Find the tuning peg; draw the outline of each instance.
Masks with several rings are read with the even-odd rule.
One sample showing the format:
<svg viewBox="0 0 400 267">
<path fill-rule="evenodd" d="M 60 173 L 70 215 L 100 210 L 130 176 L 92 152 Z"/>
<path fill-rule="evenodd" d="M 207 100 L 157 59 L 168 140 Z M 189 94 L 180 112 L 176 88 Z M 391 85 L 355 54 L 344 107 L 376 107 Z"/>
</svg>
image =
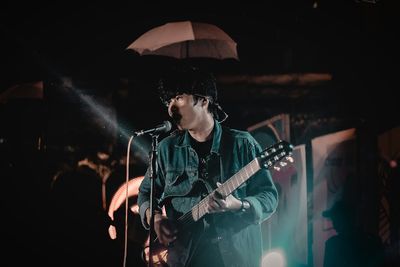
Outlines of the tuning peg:
<svg viewBox="0 0 400 267">
<path fill-rule="evenodd" d="M 271 167 L 273 164 L 271 161 L 267 161 L 269 162 L 264 163 L 264 166 L 267 168 Z"/>
<path fill-rule="evenodd" d="M 277 166 L 272 167 L 277 171 L 280 171 L 281 168 Z"/>
<path fill-rule="evenodd" d="M 281 165 L 279 166 L 283 167 L 287 165 L 287 163 L 283 161 L 282 161 L 278 163 Z"/>
<path fill-rule="evenodd" d="M 294 159 L 290 156 L 288 156 L 284 158 L 286 159 L 286 160 L 292 163 L 294 162 Z"/>
</svg>

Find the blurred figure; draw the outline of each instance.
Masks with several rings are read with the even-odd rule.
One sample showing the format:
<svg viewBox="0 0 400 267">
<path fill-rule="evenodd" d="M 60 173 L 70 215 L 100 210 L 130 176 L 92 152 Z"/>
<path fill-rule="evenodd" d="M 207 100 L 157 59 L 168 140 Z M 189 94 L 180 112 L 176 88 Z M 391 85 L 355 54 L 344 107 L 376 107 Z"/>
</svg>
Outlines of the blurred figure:
<svg viewBox="0 0 400 267">
<path fill-rule="evenodd" d="M 339 200 L 333 205 L 331 209 L 324 211 L 322 215 L 332 221 L 333 226 L 337 233 L 337 235 L 333 236 L 326 241 L 325 248 L 324 267 L 380 267 L 384 266 L 384 259 L 383 246 L 380 239 L 378 237 L 364 231 L 355 223 L 355 211 L 349 204 L 342 200 Z"/>
<path fill-rule="evenodd" d="M 49 247 L 52 257 L 49 261 L 49 266 L 112 266 L 116 261 L 116 252 L 115 245 L 108 237 L 108 231 L 109 219 L 104 208 L 103 193 L 103 187 L 104 181 L 111 172 L 105 163 L 106 159 L 103 151 L 96 153 L 94 149 L 93 152 L 88 151 L 77 155 L 75 168 L 67 168 L 59 172 L 54 176 L 50 191 L 49 234 L 50 245 Z"/>
</svg>

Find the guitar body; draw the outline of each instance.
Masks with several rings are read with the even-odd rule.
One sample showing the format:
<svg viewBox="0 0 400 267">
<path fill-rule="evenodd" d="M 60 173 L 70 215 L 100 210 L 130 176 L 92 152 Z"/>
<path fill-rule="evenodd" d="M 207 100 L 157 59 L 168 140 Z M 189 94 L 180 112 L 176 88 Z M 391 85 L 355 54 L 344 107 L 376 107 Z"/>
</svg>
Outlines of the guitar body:
<svg viewBox="0 0 400 267">
<path fill-rule="evenodd" d="M 207 221 L 207 216 L 195 222 L 191 220 L 188 225 L 188 220 L 184 220 L 184 224 L 177 220 L 178 232 L 177 239 L 167 247 L 158 242 L 157 238 L 153 244 L 153 262 L 157 261 L 160 263 L 155 266 L 168 267 L 167 261 L 171 266 L 184 266 L 185 262 L 187 262 L 196 248 L 196 245 L 204 235 L 209 225 Z M 193 183 L 189 192 L 182 197 L 194 197 L 196 196 L 202 198 L 210 194 L 214 189 L 208 182 L 201 179 L 199 179 Z M 174 196 L 163 198 L 163 203 L 170 201 Z M 190 229 L 187 228 L 190 224 Z M 145 257 L 148 261 L 148 256 Z"/>
</svg>

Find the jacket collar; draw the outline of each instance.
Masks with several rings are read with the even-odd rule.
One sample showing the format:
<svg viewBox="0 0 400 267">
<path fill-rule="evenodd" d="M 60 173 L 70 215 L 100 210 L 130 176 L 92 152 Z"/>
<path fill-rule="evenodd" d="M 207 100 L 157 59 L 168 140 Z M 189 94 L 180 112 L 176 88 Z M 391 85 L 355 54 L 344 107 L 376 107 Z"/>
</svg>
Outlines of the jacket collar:
<svg viewBox="0 0 400 267">
<path fill-rule="evenodd" d="M 211 153 L 219 154 L 220 145 L 222 132 L 222 127 L 220 123 L 216 120 L 214 119 L 213 139 L 211 150 Z M 176 146 L 176 148 L 186 147 L 190 146 L 190 135 L 189 133 L 186 129 L 178 142 Z"/>
</svg>

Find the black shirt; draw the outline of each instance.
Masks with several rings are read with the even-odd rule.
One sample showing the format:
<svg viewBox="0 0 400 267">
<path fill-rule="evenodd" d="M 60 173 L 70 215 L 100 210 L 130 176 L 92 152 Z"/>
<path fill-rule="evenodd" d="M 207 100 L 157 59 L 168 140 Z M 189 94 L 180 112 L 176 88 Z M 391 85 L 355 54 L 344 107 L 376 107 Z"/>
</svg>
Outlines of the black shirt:
<svg viewBox="0 0 400 267">
<path fill-rule="evenodd" d="M 196 249 L 192 258 L 189 264 L 192 267 L 203 266 L 207 266 L 214 267 L 212 266 L 220 267 L 224 266 L 220 252 L 219 253 L 218 243 L 211 242 L 206 238 L 201 240 L 199 244 L 197 244 Z M 199 177 L 205 180 L 209 179 L 207 168 L 209 158 L 213 139 L 210 139 L 203 142 L 199 142 L 192 137 L 190 139 L 192 148 L 195 150 L 199 158 L 199 168 L 198 166 Z M 207 221 L 209 225 L 208 231 L 207 229 L 208 234 L 212 236 L 215 235 L 215 230 L 213 224 L 213 222 L 209 217 Z"/>
<path fill-rule="evenodd" d="M 199 168 L 198 166 L 199 177 L 205 180 L 207 180 L 208 176 L 207 167 L 207 159 L 210 153 L 212 144 L 212 139 L 207 140 L 203 142 L 199 142 L 192 137 L 190 139 L 192 148 L 195 150 L 199 158 Z"/>
</svg>

